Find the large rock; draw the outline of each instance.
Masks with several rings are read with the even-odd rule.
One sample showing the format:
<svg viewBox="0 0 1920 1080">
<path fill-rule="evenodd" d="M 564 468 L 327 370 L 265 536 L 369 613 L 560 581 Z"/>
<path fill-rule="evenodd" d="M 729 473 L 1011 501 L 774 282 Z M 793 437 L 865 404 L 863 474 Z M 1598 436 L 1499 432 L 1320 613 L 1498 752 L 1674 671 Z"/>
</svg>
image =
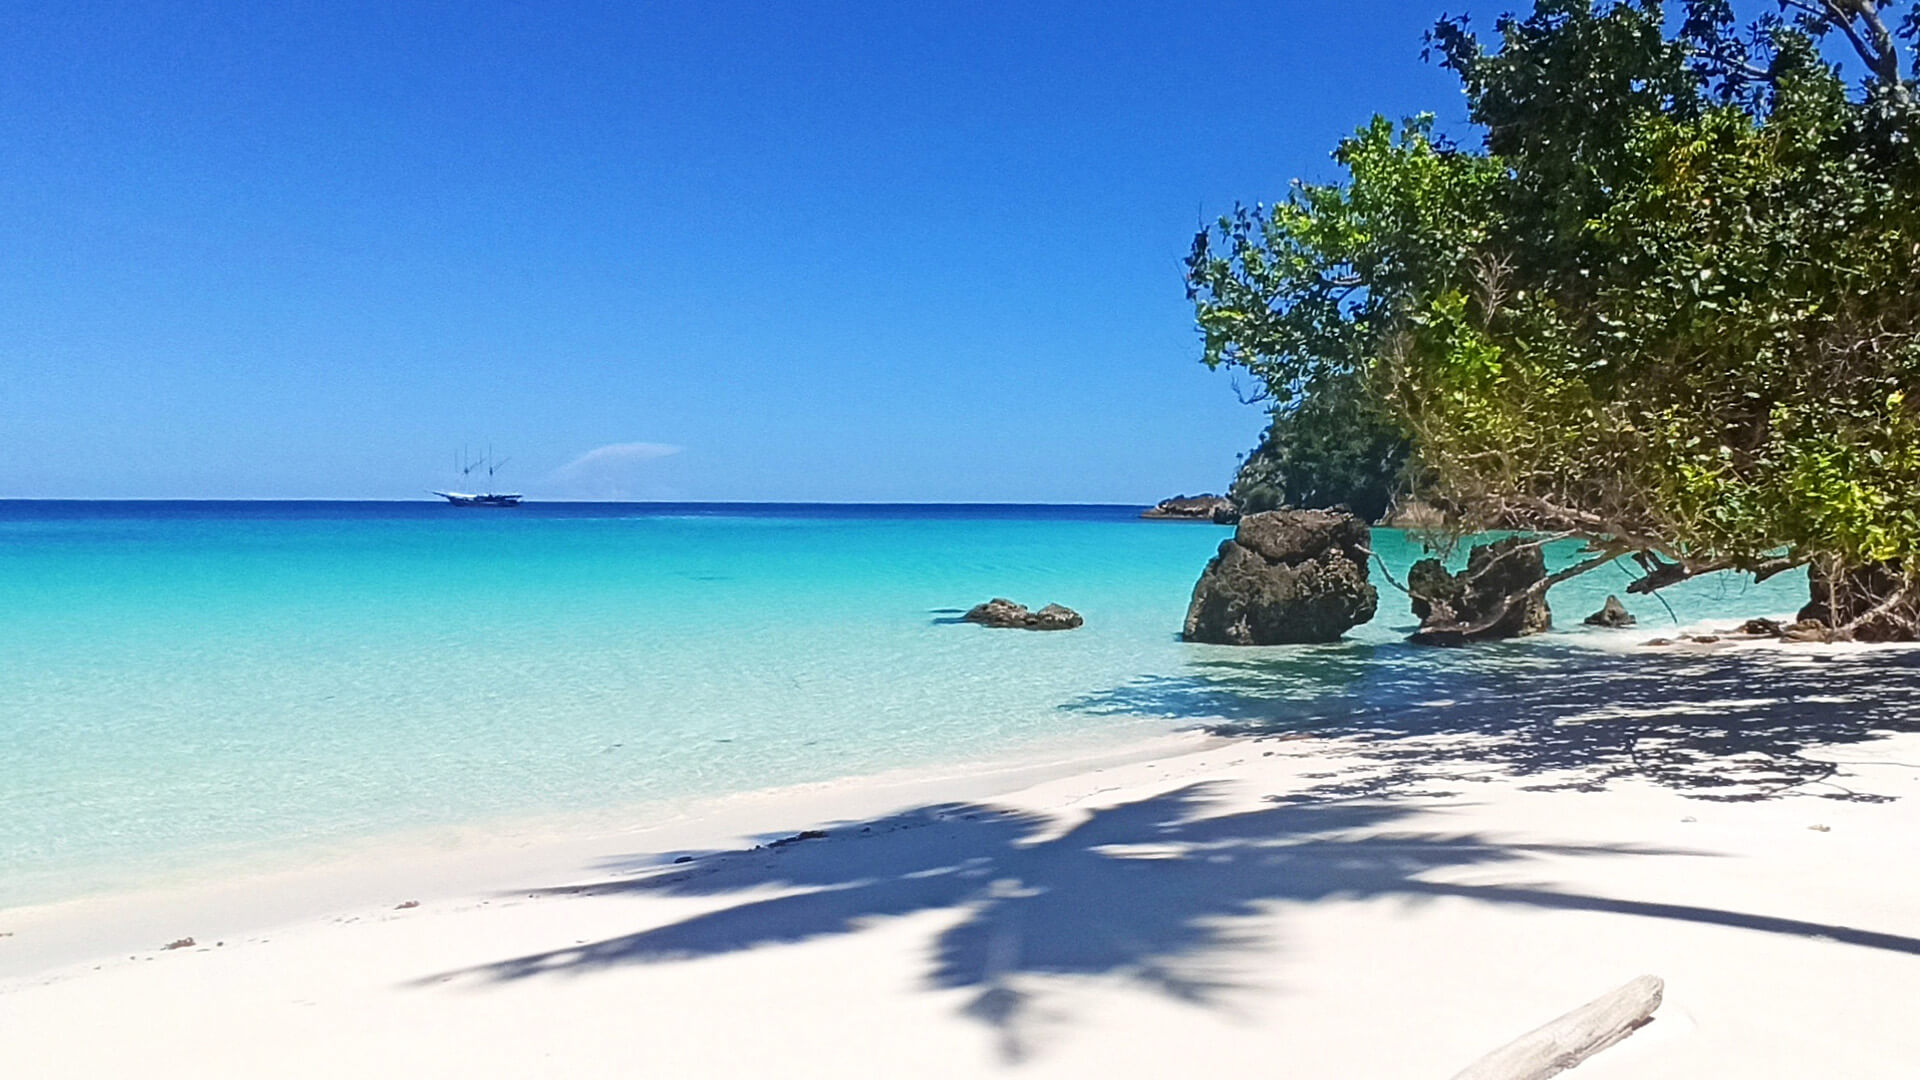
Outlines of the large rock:
<svg viewBox="0 0 1920 1080">
<path fill-rule="evenodd" d="M 1541 584 L 1546 578 L 1544 555 L 1539 545 L 1516 536 L 1471 548 L 1467 568 L 1458 574 L 1448 573 L 1437 559 L 1422 559 L 1409 570 L 1408 586 L 1414 614 L 1423 620 L 1412 640 L 1428 644 L 1456 644 L 1529 635 L 1551 629 L 1551 613 Z"/>
<path fill-rule="evenodd" d="M 1407 576 L 1407 586 L 1413 614 L 1423 621 L 1428 618 L 1435 603 L 1446 605 L 1450 611 L 1457 605 L 1461 587 L 1454 575 L 1447 571 L 1438 558 L 1425 558 L 1415 562 L 1409 569 Z"/>
<path fill-rule="evenodd" d="M 1852 569 L 1835 576 L 1818 558 L 1808 565 L 1810 602 L 1798 612 L 1798 620 L 1821 623 L 1832 633 L 1860 641 L 1879 642 L 1913 641 L 1920 637 L 1920 595 L 1898 595 L 1905 588 L 1905 578 L 1898 563 L 1880 562 Z"/>
<path fill-rule="evenodd" d="M 1036 612 L 1004 598 L 996 598 L 968 610 L 962 620 L 997 628 L 1014 628 L 1034 630 L 1067 630 L 1080 627 L 1085 620 L 1077 613 L 1059 604 L 1049 604 Z"/>
<path fill-rule="evenodd" d="M 1378 594 L 1368 580 L 1369 536 L 1366 524 L 1348 512 L 1325 510 L 1281 510 L 1248 515 L 1240 520 L 1233 539 L 1223 542 L 1195 586 L 1182 634 L 1187 641 L 1236 645 L 1271 645 L 1333 641 L 1374 615 Z"/>
<path fill-rule="evenodd" d="M 1217 524 L 1234 524 L 1240 520 L 1240 511 L 1232 499 L 1214 493 L 1194 496 L 1179 496 L 1163 500 L 1141 514 L 1142 518 L 1157 520 L 1177 520 L 1211 522 Z"/>
</svg>

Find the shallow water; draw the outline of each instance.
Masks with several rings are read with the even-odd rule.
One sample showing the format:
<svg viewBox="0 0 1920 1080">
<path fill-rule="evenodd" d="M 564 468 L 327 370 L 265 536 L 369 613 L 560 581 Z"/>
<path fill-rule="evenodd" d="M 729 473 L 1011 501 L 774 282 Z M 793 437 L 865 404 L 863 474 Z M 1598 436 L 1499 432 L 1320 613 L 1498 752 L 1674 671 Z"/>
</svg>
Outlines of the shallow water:
<svg viewBox="0 0 1920 1080">
<path fill-rule="evenodd" d="M 1176 638 L 1194 577 L 1228 530 L 1201 524 L 1139 522 L 1136 507 L 530 505 L 513 511 L 464 511 L 425 503 L 0 503 L 0 906 L 144 883 L 194 866 L 423 828 L 675 800 L 996 755 L 1063 738 L 1116 739 L 1220 721 L 1260 728 L 1333 725 L 1441 698 L 1495 666 L 1566 668 L 1555 651 L 1624 639 L 1577 629 L 1496 650 L 1416 650 L 1397 644 L 1413 623 L 1401 594 L 1383 587 L 1380 617 L 1337 646 L 1253 651 L 1186 645 Z M 1618 591 L 1642 619 L 1636 642 L 1675 624 L 1792 611 L 1804 597 L 1804 577 L 1787 574 L 1757 587 L 1729 577 L 1667 591 L 1667 604 L 1625 597 L 1626 572 L 1601 571 L 1557 588 L 1550 601 L 1567 628 Z M 1030 605 L 1061 601 L 1086 615 L 1085 628 L 1064 635 L 990 631 L 953 621 L 964 607 L 1000 594 Z M 1378 531 L 1374 544 L 1397 578 L 1421 551 L 1402 533 Z M 1417 676 L 1418 692 L 1381 680 L 1381 671 Z"/>
</svg>

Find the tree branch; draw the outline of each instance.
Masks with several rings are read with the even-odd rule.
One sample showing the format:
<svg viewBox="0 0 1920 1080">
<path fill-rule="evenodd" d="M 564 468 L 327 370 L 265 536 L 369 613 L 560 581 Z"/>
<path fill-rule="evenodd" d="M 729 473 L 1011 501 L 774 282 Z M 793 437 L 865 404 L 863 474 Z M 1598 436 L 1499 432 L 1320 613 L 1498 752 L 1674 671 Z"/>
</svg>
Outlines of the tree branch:
<svg viewBox="0 0 1920 1080">
<path fill-rule="evenodd" d="M 1826 27 L 1839 30 L 1881 86 L 1903 102 L 1911 98 L 1900 73 L 1900 55 L 1892 34 L 1882 20 L 1875 0 L 1778 0 L 1783 10 L 1796 10 Z M 1866 26 L 1865 34 L 1853 23 L 1856 16 Z"/>
<path fill-rule="evenodd" d="M 1626 590 L 1631 594 L 1648 595 L 1678 583 L 1712 573 L 1728 570 L 1744 570 L 1753 574 L 1756 583 L 1806 563 L 1805 558 L 1779 557 L 1754 564 L 1742 559 L 1731 558 L 1703 563 L 1690 563 L 1685 560 L 1662 563 L 1651 550 L 1634 552 L 1634 558 L 1647 571 L 1647 575 L 1629 584 Z"/>
</svg>

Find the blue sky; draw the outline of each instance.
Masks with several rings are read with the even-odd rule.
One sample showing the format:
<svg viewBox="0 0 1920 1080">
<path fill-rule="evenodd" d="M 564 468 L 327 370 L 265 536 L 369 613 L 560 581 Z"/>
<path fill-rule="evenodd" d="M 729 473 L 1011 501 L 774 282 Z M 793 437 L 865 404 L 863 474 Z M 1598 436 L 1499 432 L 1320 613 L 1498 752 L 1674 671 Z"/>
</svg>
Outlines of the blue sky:
<svg viewBox="0 0 1920 1080">
<path fill-rule="evenodd" d="M 1140 501 L 1224 485 L 1264 419 L 1200 364 L 1179 268 L 1200 214 L 1281 195 L 1291 177 L 1329 178 L 1332 142 L 1374 113 L 1461 112 L 1457 88 L 1418 54 L 1440 4 L 791 2 L 66 4 L 18 0 L 0 18 L 0 497 L 409 497 L 447 481 L 458 448 L 494 445 L 513 488 L 548 497 L 930 501 Z"/>
</svg>

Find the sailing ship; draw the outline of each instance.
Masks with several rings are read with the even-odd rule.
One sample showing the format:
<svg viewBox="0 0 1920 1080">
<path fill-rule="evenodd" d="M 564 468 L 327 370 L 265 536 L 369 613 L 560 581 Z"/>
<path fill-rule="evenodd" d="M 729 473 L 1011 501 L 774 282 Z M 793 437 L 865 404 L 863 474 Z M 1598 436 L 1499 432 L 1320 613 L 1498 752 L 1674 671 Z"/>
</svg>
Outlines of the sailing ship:
<svg viewBox="0 0 1920 1080">
<path fill-rule="evenodd" d="M 462 487 L 471 486 L 474 472 L 484 466 L 487 478 L 487 493 L 475 493 L 464 491 L 433 491 L 434 495 L 446 499 L 451 506 L 462 507 L 501 508 L 520 506 L 523 496 L 518 493 L 499 493 L 494 490 L 494 475 L 511 459 L 503 459 L 495 462 L 490 446 L 484 458 L 470 459 L 463 450 L 457 466 L 462 475 Z"/>
</svg>

